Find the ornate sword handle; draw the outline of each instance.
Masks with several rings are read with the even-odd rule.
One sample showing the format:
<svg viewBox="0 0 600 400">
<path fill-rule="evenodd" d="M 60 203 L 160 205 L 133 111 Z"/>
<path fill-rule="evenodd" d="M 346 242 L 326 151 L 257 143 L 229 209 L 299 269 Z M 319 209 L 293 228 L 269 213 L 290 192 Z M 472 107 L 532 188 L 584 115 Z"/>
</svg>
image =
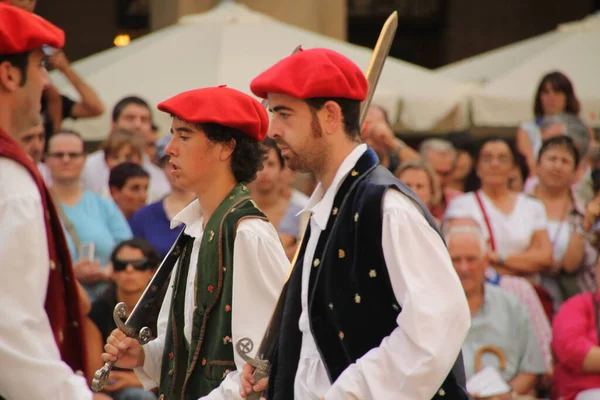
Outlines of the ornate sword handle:
<svg viewBox="0 0 600 400">
<path fill-rule="evenodd" d="M 126 316 L 127 312 L 127 307 L 125 303 L 121 302 L 115 306 L 113 313 L 113 318 L 118 329 L 124 332 L 129 337 L 135 338 L 143 345 L 150 341 L 152 334 L 151 330 L 147 327 L 143 327 L 140 331 L 138 337 L 136 338 L 135 330 L 131 327 L 126 326 L 123 320 Z M 114 361 L 107 361 L 103 367 L 95 372 L 91 387 L 93 391 L 98 392 L 102 391 L 103 387 L 107 383 L 110 372 L 114 365 Z"/>
<path fill-rule="evenodd" d="M 253 375 L 255 382 L 269 376 L 269 361 L 250 357 L 248 355 L 253 349 L 254 345 L 253 341 L 247 337 L 241 337 L 236 343 L 236 351 L 245 362 L 251 365 L 255 368 Z M 263 392 L 253 392 L 246 397 L 247 400 L 260 400 Z"/>
</svg>

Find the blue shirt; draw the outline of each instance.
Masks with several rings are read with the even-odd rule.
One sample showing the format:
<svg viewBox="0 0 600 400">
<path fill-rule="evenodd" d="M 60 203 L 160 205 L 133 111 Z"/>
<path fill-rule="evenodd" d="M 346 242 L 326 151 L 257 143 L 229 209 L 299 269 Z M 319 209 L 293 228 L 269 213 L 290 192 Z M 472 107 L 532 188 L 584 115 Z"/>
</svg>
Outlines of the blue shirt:
<svg viewBox="0 0 600 400">
<path fill-rule="evenodd" d="M 129 223 L 134 236 L 145 239 L 156 249 L 163 258 L 165 257 L 183 228 L 183 224 L 171 230 L 169 220 L 164 209 L 163 200 L 159 200 L 140 209 L 133 215 L 129 218 Z"/>
<path fill-rule="evenodd" d="M 300 230 L 300 216 L 296 215 L 303 209 L 296 205 L 290 204 L 285 214 L 280 222 L 278 231 L 281 233 L 287 234 L 300 240 L 301 239 Z"/>
<path fill-rule="evenodd" d="M 95 244 L 95 258 L 99 260 L 101 267 L 109 263 L 111 254 L 115 246 L 122 241 L 132 238 L 132 232 L 124 216 L 118 207 L 112 200 L 104 198 L 96 194 L 89 191 L 84 191 L 83 195 L 79 202 L 73 206 L 61 204 L 62 209 L 73 226 L 82 244 L 92 242 Z M 69 233 L 65 230 L 68 244 L 73 260 L 77 261 L 79 257 L 75 244 Z"/>
</svg>

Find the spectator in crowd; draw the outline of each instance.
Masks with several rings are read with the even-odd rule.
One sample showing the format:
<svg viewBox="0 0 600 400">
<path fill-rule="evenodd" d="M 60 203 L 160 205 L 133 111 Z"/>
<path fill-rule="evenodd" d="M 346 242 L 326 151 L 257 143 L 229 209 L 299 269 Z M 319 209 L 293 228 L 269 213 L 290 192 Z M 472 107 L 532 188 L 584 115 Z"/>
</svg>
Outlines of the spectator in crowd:
<svg viewBox="0 0 600 400">
<path fill-rule="evenodd" d="M 88 357 L 91 364 L 89 370 L 93 372 L 102 367 L 101 355 L 103 351 L 103 346 L 112 331 L 117 328 L 113 318 L 113 311 L 118 302 L 123 302 L 127 307 L 127 318 L 135 306 L 152 278 L 161 261 L 161 257 L 151 245 L 141 238 L 134 238 L 120 243 L 114 248 L 110 259 L 113 266 L 112 279 L 109 286 L 103 291 L 93 303 L 87 326 L 88 338 Z M 104 387 L 103 392 L 110 395 L 115 400 L 156 400 L 156 395 L 152 392 L 144 390 L 141 383 L 134 372 L 130 370 L 123 370 L 116 367 L 110 372 L 108 383 Z M 154 306 L 154 313 L 150 313 L 149 320 L 144 324 L 150 328 L 152 335 L 156 335 L 156 321 L 162 298 L 158 298 Z"/>
<path fill-rule="evenodd" d="M 571 138 L 582 159 L 587 155 L 588 150 L 591 140 L 590 130 L 580 118 L 576 115 L 565 113 L 561 113 L 545 117 L 541 122 L 540 127 L 542 134 L 542 143 L 551 138 L 557 136 L 567 136 Z"/>
<path fill-rule="evenodd" d="M 301 207 L 292 204 L 289 198 L 281 196 L 281 186 L 288 183 L 281 179 L 284 172 L 285 162 L 280 150 L 275 141 L 270 138 L 265 138 L 262 143 L 267 149 L 267 153 L 261 170 L 257 172 L 257 178 L 248 185 L 252 198 L 255 202 L 260 210 L 266 215 L 269 220 L 277 230 L 287 255 L 291 261 L 297 246 L 301 238 L 300 218 L 298 214 L 302 211 Z"/>
<path fill-rule="evenodd" d="M 498 360 L 478 354 L 483 349 L 491 347 L 497 349 L 504 359 L 504 368 L 499 368 L 499 372 L 516 394 L 531 394 L 535 389 L 539 376 L 545 372 L 546 368 L 526 307 L 516 298 L 495 286 L 485 283 L 485 271 L 488 264 L 485 239 L 477 228 L 466 226 L 457 226 L 449 229 L 446 233 L 446 239 L 450 255 L 467 297 L 472 317 L 471 326 L 462 347 L 467 378 L 476 374 L 475 361 L 476 357 L 481 357 L 481 367 L 498 366 Z"/>
<path fill-rule="evenodd" d="M 438 139 L 427 139 L 421 143 L 419 150 L 421 156 L 433 169 L 436 173 L 442 189 L 442 194 L 439 202 L 432 210 L 432 215 L 438 219 L 442 219 L 448 205 L 453 199 L 462 193 L 445 185 L 451 184 L 454 169 L 456 164 L 457 152 L 452 143 L 446 140 Z"/>
<path fill-rule="evenodd" d="M 490 137 L 483 141 L 476 156 L 475 171 L 480 180 L 480 189 L 460 196 L 453 200 L 446 211 L 445 219 L 462 218 L 471 218 L 477 220 L 484 235 L 490 246 L 489 260 L 496 271 L 503 274 L 524 276 L 531 280 L 539 294 L 550 319 L 552 314 L 552 302 L 548 295 L 540 286 L 539 272 L 550 269 L 552 265 L 552 248 L 547 232 L 547 219 L 544 207 L 540 201 L 510 190 L 508 184 L 510 174 L 515 166 L 516 151 L 505 139 Z"/>
<path fill-rule="evenodd" d="M 46 138 L 43 124 L 40 122 L 39 124 L 22 134 L 19 139 L 20 144 L 36 165 L 46 184 L 46 185 L 51 186 L 51 180 L 50 173 L 47 166 L 43 161 L 45 150 L 45 146 Z"/>
<path fill-rule="evenodd" d="M 473 155 L 475 150 L 474 141 L 469 132 L 458 132 L 449 135 L 448 139 L 456 150 L 456 159 L 452 173 L 445 186 L 448 189 L 452 189 L 458 192 L 465 192 L 465 186 L 466 180 L 473 168 L 474 160 Z"/>
<path fill-rule="evenodd" d="M 542 142 L 557 136 L 567 136 L 571 138 L 582 160 L 587 160 L 587 155 L 591 142 L 590 131 L 580 118 L 572 114 L 563 113 L 545 117 L 540 124 Z M 586 162 L 579 164 L 574 177 L 571 183 L 575 186 L 589 170 L 589 164 Z M 539 180 L 534 171 L 533 175 L 527 181 L 525 187 L 525 191 L 530 191 L 532 187 L 536 185 Z M 536 160 L 539 154 L 535 154 Z"/>
<path fill-rule="evenodd" d="M 590 202 L 586 205 L 584 218 L 583 221 L 583 229 L 586 234 L 586 236 L 595 249 L 600 251 L 600 223 L 599 219 L 600 215 L 600 169 L 594 169 L 591 174 L 591 179 L 593 187 L 593 197 Z"/>
<path fill-rule="evenodd" d="M 147 102 L 138 97 L 131 96 L 121 99 L 114 107 L 112 113 L 112 124 L 111 131 L 118 129 L 123 129 L 131 131 L 139 135 L 145 144 L 151 137 L 152 117 L 152 113 Z M 91 154 L 87 159 L 82 178 L 84 187 L 96 193 L 100 193 L 108 181 L 110 170 L 105 161 L 105 153 L 102 149 Z M 142 153 L 142 167 L 147 171 L 150 176 L 150 187 L 147 199 L 151 203 L 159 200 L 169 193 L 171 189 L 163 170 L 154 164 L 146 153 Z M 142 144 L 142 151 L 146 145 Z"/>
<path fill-rule="evenodd" d="M 541 389 L 545 391 L 551 379 L 553 372 L 553 362 L 551 350 L 551 326 L 542 304 L 532 284 L 522 277 L 498 274 L 493 268 L 488 265 L 485 270 L 485 279 L 486 283 L 496 286 L 520 300 L 529 313 L 531 323 L 546 366 L 546 371 Z M 470 218 L 458 218 L 444 221 L 442 228 L 444 235 L 453 227 L 464 226 L 469 226 L 477 229 L 480 235 L 482 235 L 478 222 Z M 486 246 L 486 252 L 490 248 Z"/>
<path fill-rule="evenodd" d="M 143 151 L 145 143 L 141 137 L 134 132 L 122 129 L 115 129 L 109 136 L 102 145 L 102 149 L 104 152 L 105 161 L 109 171 L 118 165 L 125 162 L 132 162 L 141 166 L 142 164 Z"/>
<path fill-rule="evenodd" d="M 585 212 L 583 206 L 575 200 L 571 187 L 580 160 L 578 151 L 573 140 L 566 136 L 556 136 L 544 141 L 540 149 L 537 161 L 537 176 L 540 182 L 530 190 L 529 194 L 542 202 L 545 207 L 548 219 L 547 230 L 553 249 L 553 267 L 551 272 L 542 274 L 542 284 L 552 296 L 554 303 L 554 309 L 558 310 L 563 301 L 579 292 L 592 290 L 595 286 L 595 278 L 594 273 L 597 254 L 585 236 L 582 225 Z"/>
<path fill-rule="evenodd" d="M 74 100 L 64 95 L 59 93 L 57 89 L 51 86 L 46 90 L 42 99 L 42 114 L 44 117 L 44 128 L 46 133 L 46 137 L 49 138 L 56 132 L 61 131 L 63 120 L 68 118 L 73 119 L 97 117 L 104 112 L 104 106 L 97 94 L 71 66 L 68 59 L 62 50 L 57 50 L 49 54 L 48 61 L 49 66 L 61 72 L 76 90 L 80 98 L 79 100 Z"/>
<path fill-rule="evenodd" d="M 552 349 L 555 356 L 555 372 L 553 378 L 553 399 L 570 400 L 596 399 L 600 397 L 600 327 L 599 308 L 600 294 L 597 289 L 593 291 L 578 294 L 565 301 L 555 317 L 552 325 L 553 331 Z"/>
<path fill-rule="evenodd" d="M 515 156 L 515 165 L 511 171 L 508 184 L 510 190 L 514 192 L 522 192 L 526 189 L 526 185 L 528 178 L 530 174 L 529 169 L 526 158 L 520 153 L 516 151 Z"/>
<path fill-rule="evenodd" d="M 419 158 L 419 154 L 396 136 L 389 122 L 386 111 L 380 106 L 376 105 L 371 105 L 367 113 L 365 124 L 361 132 L 361 136 L 364 142 L 375 151 L 379 159 L 380 164 L 392 172 L 396 170 L 400 162 L 412 159 Z"/>
<path fill-rule="evenodd" d="M 181 225 L 171 229 L 171 220 L 197 197 L 194 193 L 180 186 L 172 173 L 172 167 L 169 163 L 169 155 L 164 151 L 170 140 L 170 137 L 166 137 L 159 140 L 157 144 L 157 156 L 159 161 L 158 165 L 162 167 L 171 185 L 171 192 L 162 199 L 143 207 L 134 213 L 129 221 L 134 236 L 145 239 L 156 249 L 163 258 L 165 257 L 183 228 Z"/>
<path fill-rule="evenodd" d="M 580 104 L 575 94 L 574 88 L 569 78 L 559 71 L 552 71 L 542 77 L 535 94 L 534 101 L 534 120 L 522 123 L 519 128 L 516 135 L 516 146 L 519 152 L 526 157 L 529 169 L 531 174 L 535 173 L 536 158 L 542 143 L 543 139 L 541 127 L 544 118 L 563 113 L 578 115 L 580 111 Z"/>
<path fill-rule="evenodd" d="M 142 161 L 145 143 L 142 137 L 131 131 L 120 129 L 116 129 L 110 133 L 106 140 L 102 143 L 101 148 L 103 152 L 106 168 L 110 171 L 119 164 L 126 162 L 131 162 L 142 166 Z M 103 184 L 96 186 L 96 193 L 107 198 L 112 198 L 111 196 L 107 179 Z"/>
<path fill-rule="evenodd" d="M 395 172 L 395 176 L 410 188 L 430 210 L 440 203 L 441 197 L 441 188 L 435 171 L 426 162 L 421 159 L 412 159 L 402 163 Z M 440 220 L 436 219 L 436 223 L 440 224 Z"/>
<path fill-rule="evenodd" d="M 130 162 L 126 162 L 118 165 L 110 170 L 109 185 L 110 192 L 113 199 L 127 220 L 146 204 L 147 200 L 150 177 L 148 173 L 138 164 Z"/>
<path fill-rule="evenodd" d="M 156 124 L 152 123 L 151 128 L 150 134 L 146 137 L 144 149 L 145 153 L 154 164 L 160 167 L 158 164 L 157 151 L 157 142 L 159 139 L 159 128 Z"/>
<path fill-rule="evenodd" d="M 82 188 L 80 180 L 81 174 L 85 160 L 85 156 L 83 141 L 77 133 L 69 131 L 55 134 L 49 141 L 47 158 L 53 184 L 51 190 L 56 203 L 59 207 L 60 215 L 66 233 L 68 246 L 73 260 L 77 261 L 74 265 L 75 272 L 77 277 L 87 290 L 92 301 L 101 290 L 105 287 L 104 282 L 109 279 L 108 267 L 110 255 L 115 245 L 121 241 L 132 237 L 131 231 L 124 217 L 112 200 L 106 199 Z M 89 254 L 82 254 L 82 245 L 93 243 L 94 251 L 93 259 L 89 259 Z"/>
<path fill-rule="evenodd" d="M 296 188 L 298 179 L 298 175 L 296 171 L 291 170 L 287 165 L 284 165 L 281 174 L 281 183 L 280 187 L 282 195 L 283 196 L 289 199 L 291 204 L 298 207 L 302 209 L 307 205 L 309 200 L 309 196 L 305 194 L 301 191 Z"/>
<path fill-rule="evenodd" d="M 588 205 L 592 200 L 597 192 L 594 189 L 594 181 L 592 178 L 592 174 L 594 170 L 600 170 L 600 143 L 596 142 L 592 142 L 589 148 L 587 158 L 583 160 L 584 166 L 582 169 L 586 171 L 581 180 L 574 185 L 577 199 L 583 204 Z"/>
</svg>

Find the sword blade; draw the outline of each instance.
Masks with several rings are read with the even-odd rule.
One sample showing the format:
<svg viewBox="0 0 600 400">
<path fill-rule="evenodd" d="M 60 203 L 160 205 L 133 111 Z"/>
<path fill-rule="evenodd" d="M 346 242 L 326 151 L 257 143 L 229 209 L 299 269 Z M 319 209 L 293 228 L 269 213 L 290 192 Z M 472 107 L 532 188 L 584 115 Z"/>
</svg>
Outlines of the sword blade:
<svg viewBox="0 0 600 400">
<path fill-rule="evenodd" d="M 360 116 L 360 128 L 364 125 L 366 115 L 386 60 L 388 56 L 398 25 L 398 14 L 395 10 L 388 18 L 384 24 L 376 45 L 366 73 L 366 77 L 368 82 L 368 90 L 366 99 L 361 103 Z"/>
<path fill-rule="evenodd" d="M 139 299 L 134 308 L 125 322 L 125 326 L 135 330 L 135 335 L 146 323 L 148 314 L 152 306 L 164 285 L 169 281 L 169 278 L 184 245 L 183 229 L 165 258 L 161 263 L 150 282 Z"/>
</svg>

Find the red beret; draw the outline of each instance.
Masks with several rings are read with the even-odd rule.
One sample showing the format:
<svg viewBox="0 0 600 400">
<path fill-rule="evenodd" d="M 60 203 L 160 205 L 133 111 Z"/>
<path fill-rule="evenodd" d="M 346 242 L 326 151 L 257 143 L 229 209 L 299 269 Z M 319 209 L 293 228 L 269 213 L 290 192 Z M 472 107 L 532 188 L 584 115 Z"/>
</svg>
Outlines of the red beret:
<svg viewBox="0 0 600 400">
<path fill-rule="evenodd" d="M 64 32 L 54 25 L 37 15 L 0 1 L 0 54 L 6 55 L 24 53 L 39 48 L 45 45 L 60 49 L 64 46 L 65 38 Z"/>
<path fill-rule="evenodd" d="M 262 141 L 267 133 L 269 121 L 267 111 L 259 102 L 250 96 L 234 89 L 228 88 L 224 86 L 205 88 L 184 92 L 160 103 L 158 109 L 176 116 L 181 119 L 191 123 L 214 123 L 240 130 L 257 141 Z"/>
<path fill-rule="evenodd" d="M 256 77 L 251 83 L 250 87 L 253 93 L 259 97 L 266 98 L 268 93 L 277 93 L 284 94 L 301 99 L 320 97 L 336 97 L 363 101 L 366 97 L 368 89 L 368 84 L 363 73 L 357 65 L 343 55 L 328 49 L 314 48 L 316 49 L 302 50 L 283 59 Z"/>
</svg>

